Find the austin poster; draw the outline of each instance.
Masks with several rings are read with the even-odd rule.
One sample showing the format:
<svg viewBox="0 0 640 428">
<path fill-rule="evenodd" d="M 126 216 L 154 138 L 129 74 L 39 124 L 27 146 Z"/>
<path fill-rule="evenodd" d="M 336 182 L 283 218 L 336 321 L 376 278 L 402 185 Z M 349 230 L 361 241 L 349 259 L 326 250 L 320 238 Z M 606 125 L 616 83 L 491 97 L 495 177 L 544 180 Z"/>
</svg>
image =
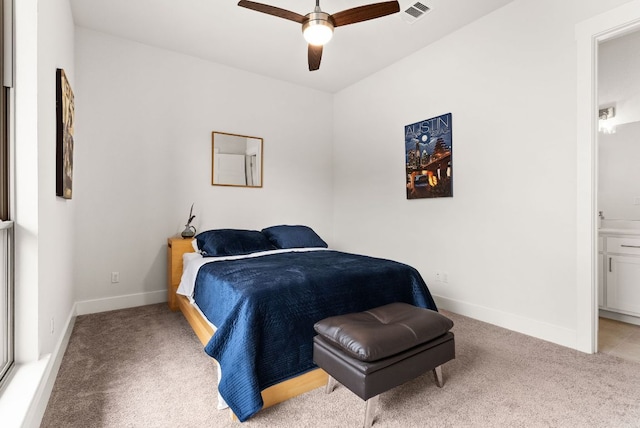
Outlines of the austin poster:
<svg viewBox="0 0 640 428">
<path fill-rule="evenodd" d="M 452 153 L 452 114 L 448 113 L 443 115 L 405 126 L 405 150 L 406 172 L 406 183 L 407 199 L 453 197 L 452 180 L 453 176 Z"/>
</svg>

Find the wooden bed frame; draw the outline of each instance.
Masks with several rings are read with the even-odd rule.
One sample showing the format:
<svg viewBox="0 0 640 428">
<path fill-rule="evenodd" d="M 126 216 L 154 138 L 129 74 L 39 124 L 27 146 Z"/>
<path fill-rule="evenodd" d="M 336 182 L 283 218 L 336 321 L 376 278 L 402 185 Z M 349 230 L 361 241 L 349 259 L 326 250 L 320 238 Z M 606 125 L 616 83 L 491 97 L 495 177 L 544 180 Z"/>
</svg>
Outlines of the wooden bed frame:
<svg viewBox="0 0 640 428">
<path fill-rule="evenodd" d="M 213 334 L 213 330 L 207 321 L 203 318 L 198 310 L 191 304 L 186 296 L 176 294 L 181 278 L 183 267 L 183 254 L 194 251 L 191 242 L 193 238 L 185 239 L 179 236 L 169 238 L 167 250 L 168 282 L 168 307 L 173 311 L 180 309 L 203 345 L 207 344 Z M 269 387 L 261 392 L 264 404 L 263 408 L 266 408 L 327 384 L 328 376 L 322 369 L 316 369 Z"/>
</svg>

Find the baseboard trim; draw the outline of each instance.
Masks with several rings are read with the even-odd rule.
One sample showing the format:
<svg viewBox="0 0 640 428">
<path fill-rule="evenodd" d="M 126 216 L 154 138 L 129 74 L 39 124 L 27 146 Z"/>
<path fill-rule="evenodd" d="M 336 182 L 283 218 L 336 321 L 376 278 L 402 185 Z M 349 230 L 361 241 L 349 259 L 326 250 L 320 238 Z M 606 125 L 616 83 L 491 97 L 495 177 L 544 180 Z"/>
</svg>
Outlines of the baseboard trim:
<svg viewBox="0 0 640 428">
<path fill-rule="evenodd" d="M 165 288 L 164 290 L 155 291 L 126 295 L 97 299 L 81 301 L 76 302 L 77 315 L 83 315 L 109 311 L 153 304 L 162 303 L 167 301 L 167 292 Z"/>
<path fill-rule="evenodd" d="M 434 299 L 438 307 L 445 310 L 514 331 L 543 340 L 574 349 L 578 350 L 577 335 L 577 331 L 555 325 L 546 323 L 490 308 L 477 305 L 445 297 L 433 295 Z"/>
<path fill-rule="evenodd" d="M 610 319 L 636 325 L 640 325 L 640 318 L 635 316 L 628 315 L 603 309 L 599 309 L 599 316 Z"/>
<path fill-rule="evenodd" d="M 42 377 L 30 406 L 25 417 L 23 427 L 39 427 L 45 412 L 54 384 L 72 333 L 76 318 L 76 305 L 74 304 L 64 327 L 64 332 L 50 356 Z"/>
</svg>

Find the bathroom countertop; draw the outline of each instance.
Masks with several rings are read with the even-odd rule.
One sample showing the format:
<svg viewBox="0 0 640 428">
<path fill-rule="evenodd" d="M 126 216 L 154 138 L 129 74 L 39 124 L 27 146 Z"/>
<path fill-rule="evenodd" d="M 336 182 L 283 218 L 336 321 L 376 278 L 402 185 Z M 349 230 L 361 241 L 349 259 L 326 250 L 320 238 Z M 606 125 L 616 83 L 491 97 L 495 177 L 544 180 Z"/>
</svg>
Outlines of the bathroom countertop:
<svg viewBox="0 0 640 428">
<path fill-rule="evenodd" d="M 599 234 L 616 235 L 635 235 L 640 236 L 640 229 L 626 228 L 603 228 L 599 229 Z"/>
</svg>

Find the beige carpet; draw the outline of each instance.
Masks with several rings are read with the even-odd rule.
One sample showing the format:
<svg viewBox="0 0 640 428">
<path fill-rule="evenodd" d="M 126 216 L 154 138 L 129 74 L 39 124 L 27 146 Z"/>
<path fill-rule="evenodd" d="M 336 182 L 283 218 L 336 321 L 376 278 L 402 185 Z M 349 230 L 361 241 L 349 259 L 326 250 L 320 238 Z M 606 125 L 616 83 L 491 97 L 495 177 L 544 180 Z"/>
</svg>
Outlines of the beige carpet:
<svg viewBox="0 0 640 428">
<path fill-rule="evenodd" d="M 360 399 L 341 386 L 327 396 L 321 388 L 262 411 L 244 424 L 230 421 L 228 412 L 216 410 L 217 393 L 213 387 L 216 374 L 214 363 L 203 351 L 201 345 L 180 313 L 172 313 L 162 304 L 78 317 L 41 426 L 48 427 L 332 427 L 361 427 L 365 406 Z M 444 365 L 445 385 L 443 389 L 437 388 L 430 373 L 381 395 L 375 427 L 640 427 L 640 364 L 626 361 L 607 355 L 588 355 L 454 314 L 442 312 L 455 321 L 457 359 Z"/>
</svg>

